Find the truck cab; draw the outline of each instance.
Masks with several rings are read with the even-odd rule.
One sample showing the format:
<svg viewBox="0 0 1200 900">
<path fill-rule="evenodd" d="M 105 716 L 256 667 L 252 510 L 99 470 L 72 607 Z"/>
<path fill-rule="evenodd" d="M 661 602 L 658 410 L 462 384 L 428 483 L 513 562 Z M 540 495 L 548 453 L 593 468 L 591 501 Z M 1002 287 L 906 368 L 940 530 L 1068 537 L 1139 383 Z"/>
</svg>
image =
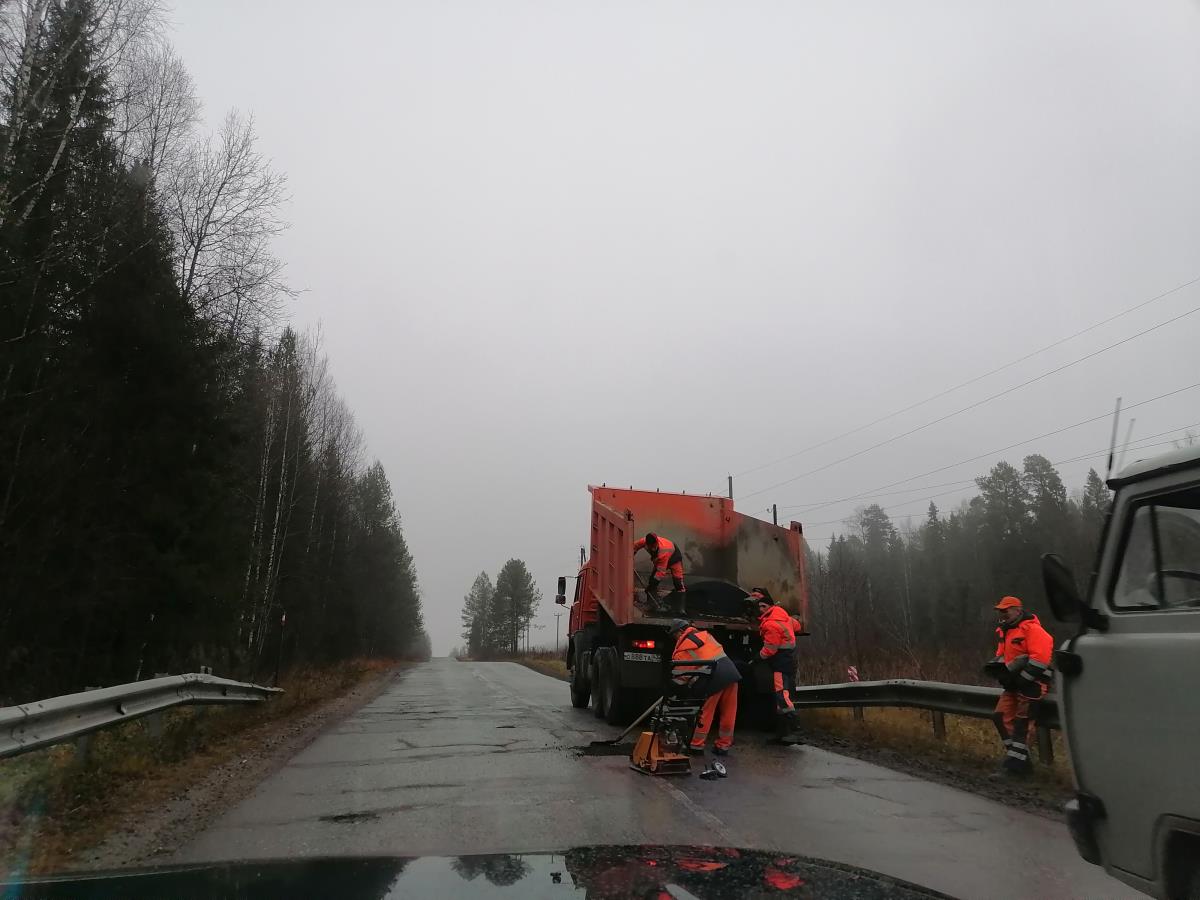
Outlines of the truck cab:
<svg viewBox="0 0 1200 900">
<path fill-rule="evenodd" d="M 1152 896 L 1200 898 L 1200 644 L 1200 447 L 1190 447 L 1128 466 L 1108 482 L 1115 493 L 1088 591 L 1079 593 L 1064 562 L 1051 554 L 1043 558 L 1043 575 L 1051 607 L 1059 620 L 1077 623 L 1077 631 L 1055 654 L 1063 729 L 1076 779 L 1077 795 L 1067 806 L 1068 823 L 1080 854 L 1115 877 Z"/>
</svg>

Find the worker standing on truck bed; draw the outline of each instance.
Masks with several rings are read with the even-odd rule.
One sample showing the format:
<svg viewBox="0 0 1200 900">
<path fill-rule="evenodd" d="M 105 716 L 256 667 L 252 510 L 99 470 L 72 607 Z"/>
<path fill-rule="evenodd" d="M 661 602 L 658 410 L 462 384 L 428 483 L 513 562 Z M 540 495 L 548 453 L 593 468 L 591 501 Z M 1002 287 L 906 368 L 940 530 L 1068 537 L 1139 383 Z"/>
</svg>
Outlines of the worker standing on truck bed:
<svg viewBox="0 0 1200 900">
<path fill-rule="evenodd" d="M 671 572 L 675 593 L 682 594 L 686 592 L 682 562 L 682 554 L 678 547 L 670 540 L 650 532 L 633 544 L 633 551 L 635 555 L 644 548 L 652 558 L 654 568 L 646 586 L 647 602 L 653 606 L 657 606 L 657 587 L 660 580 L 666 577 L 667 571 Z M 682 610 L 682 601 L 679 605 Z"/>
<path fill-rule="evenodd" d="M 781 743 L 796 743 L 799 739 L 796 734 L 795 717 L 796 712 L 791 697 L 794 687 L 795 657 L 795 621 L 785 609 L 777 605 L 765 588 L 753 588 L 750 596 L 757 604 L 759 615 L 759 626 L 763 644 L 759 657 L 769 664 L 772 672 L 772 686 L 776 703 L 776 740 Z"/>
<path fill-rule="evenodd" d="M 1006 596 L 995 605 L 1000 620 L 995 631 L 998 641 L 995 657 L 984 668 L 997 677 L 1004 689 L 992 715 L 1005 749 L 1002 772 L 1015 775 L 1028 775 L 1032 769 L 1029 752 L 1036 726 L 1030 719 L 1030 701 L 1045 695 L 1052 679 L 1051 662 L 1053 650 L 1053 638 L 1042 626 L 1037 616 L 1025 610 L 1019 597 Z"/>
</svg>

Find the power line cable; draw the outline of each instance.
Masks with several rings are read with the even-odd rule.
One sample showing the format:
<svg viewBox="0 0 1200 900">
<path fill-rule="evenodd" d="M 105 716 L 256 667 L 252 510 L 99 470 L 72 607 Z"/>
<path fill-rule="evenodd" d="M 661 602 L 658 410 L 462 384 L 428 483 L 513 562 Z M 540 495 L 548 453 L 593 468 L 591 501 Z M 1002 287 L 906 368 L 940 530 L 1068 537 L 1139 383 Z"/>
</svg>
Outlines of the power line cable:
<svg viewBox="0 0 1200 900">
<path fill-rule="evenodd" d="M 1117 347 L 1130 342 L 1200 311 L 1198 306 L 1149 328 L 1143 330 L 1046 372 L 904 432 L 821 466 L 745 495 L 741 499 L 747 499 L 818 473 L 887 445 L 993 401 L 1079 364 Z"/>
<path fill-rule="evenodd" d="M 923 503 L 941 496 L 946 496 L 969 488 L 959 487 L 950 490 L 909 501 L 905 501 L 885 509 L 889 517 L 893 516 L 892 509 Z M 1110 450 L 1106 447 L 1087 454 L 1063 460 L 1052 462 L 1053 467 L 1084 460 L 1104 459 Z M 813 527 L 834 524 L 844 524 L 851 516 L 844 516 L 840 518 L 810 523 L 805 523 L 807 527 Z M 1129 448 L 1136 451 L 1177 443 L 1178 438 Z M 821 540 L 835 535 L 839 532 L 831 532 L 830 534 L 822 536 Z M 899 518 L 908 518 L 915 514 L 903 514 Z M 808 540 L 813 537 L 805 531 L 805 539 Z"/>
<path fill-rule="evenodd" d="M 920 478 L 926 477 L 973 462 L 1046 438 L 1051 437 L 1082 426 L 1106 419 L 1112 415 L 1111 410 L 1098 415 L 1030 438 L 953 463 L 945 465 L 880 486 L 858 494 L 845 497 L 812 508 L 806 511 L 813 512 L 843 502 L 875 496 L 879 491 L 887 490 Z M 1188 391 L 1200 388 L 1199 382 L 1123 407 L 1127 410 L 1137 408 Z"/>
<path fill-rule="evenodd" d="M 1132 450 L 1136 451 L 1162 445 L 1171 441 L 1139 446 L 1132 446 L 1165 435 L 1200 427 L 1200 422 L 1174 427 L 1154 434 L 1142 436 L 1117 447 L 1118 450 L 1127 451 Z M 870 493 L 871 498 L 895 496 L 951 486 L 974 484 L 975 478 L 903 489 L 898 491 Z M 779 512 L 794 511 L 800 514 L 814 511 L 854 499 L 860 499 L 861 495 L 855 497 L 777 507 Z M 1065 464 L 1085 459 L 1094 458 L 1095 454 L 1090 452 L 1084 455 L 1053 462 L 1052 465 Z"/>
<path fill-rule="evenodd" d="M 1200 281 L 1200 275 L 1192 279 L 1089 326 L 1068 336 L 1055 341 L 1010 362 L 988 371 L 872 421 L 785 456 L 733 474 L 737 478 L 779 464 L 858 433 L 934 401 L 1010 368 L 1158 301 Z"/>
</svg>

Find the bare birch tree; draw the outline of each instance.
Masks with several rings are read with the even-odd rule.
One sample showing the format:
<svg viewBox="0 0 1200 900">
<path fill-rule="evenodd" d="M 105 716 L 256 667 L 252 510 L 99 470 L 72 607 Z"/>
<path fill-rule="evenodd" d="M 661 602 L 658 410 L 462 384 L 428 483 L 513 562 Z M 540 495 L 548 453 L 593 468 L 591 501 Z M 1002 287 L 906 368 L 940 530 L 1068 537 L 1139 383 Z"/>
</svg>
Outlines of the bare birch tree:
<svg viewBox="0 0 1200 900">
<path fill-rule="evenodd" d="M 11 172 L 17 148 L 38 125 L 42 99 L 55 89 L 58 79 L 64 75 L 64 65 L 76 49 L 73 44 L 58 48 L 57 57 L 35 65 L 47 53 L 48 21 L 52 9 L 74 14 L 79 0 L 12 0 L 0 8 L 3 18 L 0 28 L 4 32 L 1 76 L 9 87 L 7 99 L 5 138 L 0 155 L 0 172 Z M 161 23 L 159 0 L 95 0 L 86 28 L 81 30 L 78 40 L 90 42 L 95 63 L 88 77 L 120 68 L 141 43 L 155 39 Z M 89 83 L 74 85 L 76 102 L 56 136 L 57 146 L 46 167 L 16 193 L 10 193 L 8 179 L 0 180 L 0 228 L 14 218 L 18 226 L 31 214 L 51 178 L 56 174 L 81 111 Z"/>
<path fill-rule="evenodd" d="M 281 300 L 290 293 L 283 279 L 283 265 L 272 251 L 272 240 L 287 227 L 278 213 L 286 198 L 286 180 L 258 150 L 252 119 L 231 111 L 216 136 L 191 148 L 164 189 L 168 216 L 177 239 L 176 273 L 181 294 L 201 315 L 231 337 L 241 339 L 260 332 L 275 321 Z"/>
<path fill-rule="evenodd" d="M 128 165 L 146 165 L 156 180 L 158 172 L 177 169 L 190 142 L 199 119 L 201 105 L 192 78 L 168 44 L 162 41 L 139 45 L 114 75 L 114 143 Z"/>
</svg>

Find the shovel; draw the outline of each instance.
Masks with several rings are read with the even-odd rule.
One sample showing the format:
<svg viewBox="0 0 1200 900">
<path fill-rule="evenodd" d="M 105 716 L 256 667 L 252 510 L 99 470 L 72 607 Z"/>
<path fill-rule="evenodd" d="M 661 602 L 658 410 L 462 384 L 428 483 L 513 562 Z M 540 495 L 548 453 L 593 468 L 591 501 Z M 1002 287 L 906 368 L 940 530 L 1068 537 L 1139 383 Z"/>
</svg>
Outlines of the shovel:
<svg viewBox="0 0 1200 900">
<path fill-rule="evenodd" d="M 602 746 L 615 745 L 620 742 L 639 725 L 662 703 L 664 698 L 661 697 L 656 700 L 632 723 L 616 738 L 609 740 L 605 740 L 591 741 L 589 746 Z"/>
</svg>

